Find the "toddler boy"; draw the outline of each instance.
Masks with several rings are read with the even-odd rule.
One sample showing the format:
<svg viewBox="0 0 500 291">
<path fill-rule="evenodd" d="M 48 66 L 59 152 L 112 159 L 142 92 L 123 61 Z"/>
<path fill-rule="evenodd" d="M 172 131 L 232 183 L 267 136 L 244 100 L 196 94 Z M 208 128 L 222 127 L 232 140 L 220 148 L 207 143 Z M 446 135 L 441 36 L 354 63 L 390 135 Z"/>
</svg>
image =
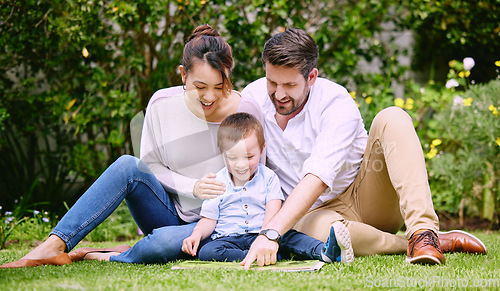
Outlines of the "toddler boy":
<svg viewBox="0 0 500 291">
<path fill-rule="evenodd" d="M 244 259 L 252 243 L 258 235 L 264 235 L 280 244 L 279 254 L 287 254 L 292 253 L 303 259 L 315 259 L 330 263 L 335 262 L 352 262 L 354 258 L 349 233 L 343 223 L 338 221 L 331 226 L 329 237 L 326 243 L 320 241 L 292 229 L 282 236 L 275 230 L 265 228 L 267 222 L 279 211 L 284 198 L 277 175 L 270 169 L 259 163 L 265 146 L 263 129 L 259 121 L 253 116 L 247 113 L 237 113 L 227 117 L 221 124 L 218 133 L 218 145 L 223 155 L 224 162 L 226 167 L 216 174 L 216 179 L 226 184 L 226 193 L 216 198 L 204 201 L 201 210 L 202 217 L 194 229 L 192 235 L 184 240 L 182 248 L 183 252 L 195 256 L 201 241 L 211 236 L 212 240 L 202 246 L 199 251 L 198 256 L 200 260 L 231 261 L 238 261 Z M 280 258 L 265 257 L 266 265 Z M 265 262 L 257 262 L 259 266 Z"/>
</svg>

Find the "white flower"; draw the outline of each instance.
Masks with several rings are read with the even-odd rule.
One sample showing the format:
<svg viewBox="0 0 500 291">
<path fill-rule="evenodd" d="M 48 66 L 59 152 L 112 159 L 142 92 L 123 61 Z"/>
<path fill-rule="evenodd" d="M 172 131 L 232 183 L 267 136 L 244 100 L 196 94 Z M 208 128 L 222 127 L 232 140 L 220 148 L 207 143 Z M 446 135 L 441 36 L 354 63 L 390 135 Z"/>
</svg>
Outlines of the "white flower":
<svg viewBox="0 0 500 291">
<path fill-rule="evenodd" d="M 12 212 L 8 211 L 6 212 L 5 213 L 6 217 L 8 215 L 12 215 Z"/>
<path fill-rule="evenodd" d="M 0 206 L 0 211 L 2 208 L 2 206 Z"/>
<path fill-rule="evenodd" d="M 448 80 L 445 86 L 449 89 L 454 87 L 458 87 L 459 85 L 458 81 L 455 80 L 455 79 L 452 79 Z"/>
<path fill-rule="evenodd" d="M 475 62 L 473 58 L 469 57 L 467 57 L 463 59 L 464 69 L 464 70 L 469 71 L 475 66 Z"/>
<path fill-rule="evenodd" d="M 40 214 L 39 213 L 39 211 L 35 210 L 33 211 L 34 215 Z"/>
<path fill-rule="evenodd" d="M 10 223 L 14 218 L 15 217 L 9 217 L 3 222 L 6 224 Z"/>
<path fill-rule="evenodd" d="M 455 106 L 464 104 L 463 103 L 463 97 L 459 96 L 460 95 L 456 95 L 453 100 L 453 105 Z"/>
<path fill-rule="evenodd" d="M 47 223 L 49 222 L 49 218 L 44 218 L 46 217 L 42 218 L 42 222 L 43 221 Z"/>
</svg>

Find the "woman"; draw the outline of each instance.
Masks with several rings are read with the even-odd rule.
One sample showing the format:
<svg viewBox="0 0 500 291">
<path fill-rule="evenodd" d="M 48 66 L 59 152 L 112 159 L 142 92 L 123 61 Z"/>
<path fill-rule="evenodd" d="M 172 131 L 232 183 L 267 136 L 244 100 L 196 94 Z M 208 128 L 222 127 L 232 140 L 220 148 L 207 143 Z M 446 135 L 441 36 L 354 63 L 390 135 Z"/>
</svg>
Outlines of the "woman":
<svg viewBox="0 0 500 291">
<path fill-rule="evenodd" d="M 11 268 L 44 265 L 63 265 L 86 258 L 135 263 L 162 263 L 183 257 L 182 241 L 191 234 L 199 215 L 202 200 L 215 197 L 224 193 L 225 185 L 212 179 L 223 166 L 223 162 L 216 144 L 216 135 L 220 122 L 227 116 L 241 110 L 257 113 L 248 103 L 241 102 L 241 95 L 233 89 L 229 78 L 233 65 L 232 50 L 214 29 L 205 24 L 195 29 L 185 46 L 182 61 L 179 67 L 184 85 L 160 90 L 154 94 L 148 105 L 141 141 L 141 160 L 128 156 L 122 156 L 107 169 L 82 196 L 60 221 L 46 241 L 19 260 L 0 266 L 4 268 Z M 101 223 L 116 209 L 124 198 L 134 218 L 146 236 L 131 248 L 123 246 L 106 249 L 82 248 L 68 254 L 87 234 Z"/>
</svg>

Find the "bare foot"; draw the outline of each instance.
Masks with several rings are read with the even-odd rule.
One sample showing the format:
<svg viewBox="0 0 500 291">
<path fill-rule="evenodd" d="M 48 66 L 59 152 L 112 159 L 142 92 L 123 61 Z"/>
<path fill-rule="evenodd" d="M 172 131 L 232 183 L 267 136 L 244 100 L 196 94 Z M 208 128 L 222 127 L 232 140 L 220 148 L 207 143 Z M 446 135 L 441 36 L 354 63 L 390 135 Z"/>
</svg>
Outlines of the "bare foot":
<svg viewBox="0 0 500 291">
<path fill-rule="evenodd" d="M 86 260 L 92 260 L 105 261 L 109 261 L 110 256 L 118 255 L 121 253 L 119 252 L 108 252 L 104 253 L 98 252 L 90 252 L 83 258 Z"/>
<path fill-rule="evenodd" d="M 44 259 L 52 257 L 60 254 L 64 252 L 66 248 L 65 242 L 56 235 L 51 235 L 48 239 L 27 254 L 22 259 Z"/>
</svg>

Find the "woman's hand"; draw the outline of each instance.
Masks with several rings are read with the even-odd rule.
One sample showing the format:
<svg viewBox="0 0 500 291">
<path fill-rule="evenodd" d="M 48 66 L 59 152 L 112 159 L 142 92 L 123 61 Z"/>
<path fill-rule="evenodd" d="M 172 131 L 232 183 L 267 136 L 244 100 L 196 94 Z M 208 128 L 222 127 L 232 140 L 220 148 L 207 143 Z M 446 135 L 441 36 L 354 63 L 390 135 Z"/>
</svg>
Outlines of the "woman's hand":
<svg viewBox="0 0 500 291">
<path fill-rule="evenodd" d="M 224 194 L 226 188 L 225 184 L 215 179 L 216 175 L 212 173 L 209 173 L 196 182 L 194 187 L 193 194 L 196 198 L 197 197 L 202 200 L 215 198 L 220 195 Z"/>
</svg>

